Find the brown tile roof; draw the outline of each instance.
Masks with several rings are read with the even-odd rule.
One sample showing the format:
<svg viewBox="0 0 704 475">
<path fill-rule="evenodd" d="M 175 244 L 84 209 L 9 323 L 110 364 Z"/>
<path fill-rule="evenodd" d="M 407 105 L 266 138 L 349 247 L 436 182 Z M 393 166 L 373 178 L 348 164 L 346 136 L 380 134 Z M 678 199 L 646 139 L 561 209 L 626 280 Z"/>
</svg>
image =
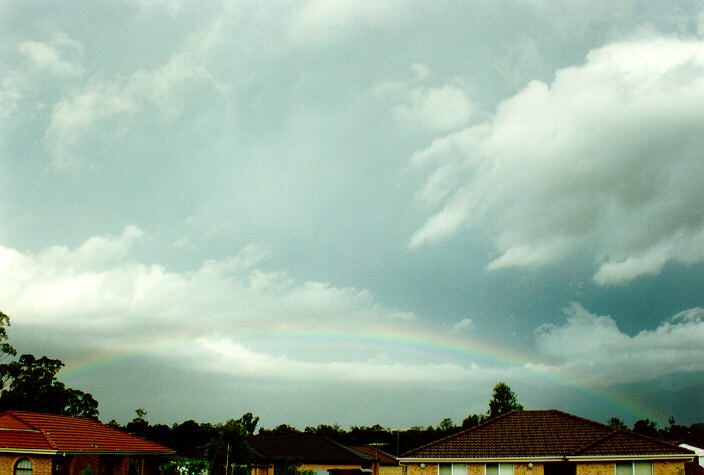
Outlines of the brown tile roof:
<svg viewBox="0 0 704 475">
<path fill-rule="evenodd" d="M 345 465 L 367 466 L 374 462 L 374 458 L 352 448 L 340 444 L 320 435 L 308 433 L 298 433 L 294 434 L 260 434 L 250 438 L 249 443 L 254 452 L 255 458 L 258 462 L 271 462 L 277 459 L 290 458 L 299 463 L 312 464 Z"/>
<path fill-rule="evenodd" d="M 354 448 L 367 454 L 378 459 L 380 464 L 384 466 L 395 466 L 399 465 L 398 459 L 391 455 L 379 449 L 375 446 L 363 445 L 358 446 L 354 446 Z"/>
<path fill-rule="evenodd" d="M 641 454 L 653 455 L 664 454 L 688 454 L 684 449 L 653 439 L 646 438 L 625 430 L 616 431 L 611 427 L 556 410 L 529 410 L 525 411 L 514 411 L 474 427 L 407 452 L 401 457 L 406 458 L 493 458 L 548 457 L 562 458 L 571 456 L 610 455 L 622 454 L 626 455 Z"/>
<path fill-rule="evenodd" d="M 175 453 L 171 449 L 135 436 L 131 435 L 89 419 L 48 414 L 18 411 L 6 411 L 0 414 L 0 452 L 15 449 L 77 453 L 127 453 L 168 454 Z"/>
<path fill-rule="evenodd" d="M 659 455 L 677 453 L 687 453 L 681 447 L 626 430 L 619 429 L 614 431 L 602 438 L 580 449 L 575 455 L 584 456 L 630 455 Z"/>
</svg>

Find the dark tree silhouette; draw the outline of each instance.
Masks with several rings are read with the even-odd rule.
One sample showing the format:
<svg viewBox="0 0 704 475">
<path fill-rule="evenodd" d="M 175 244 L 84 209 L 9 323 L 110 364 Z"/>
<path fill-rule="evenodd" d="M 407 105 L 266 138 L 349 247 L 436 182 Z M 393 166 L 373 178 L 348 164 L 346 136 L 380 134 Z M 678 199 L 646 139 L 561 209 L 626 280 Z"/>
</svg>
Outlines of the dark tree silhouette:
<svg viewBox="0 0 704 475">
<path fill-rule="evenodd" d="M 523 410 L 523 406 L 518 403 L 516 394 L 512 391 L 508 385 L 503 382 L 499 382 L 494 388 L 492 397 L 489 403 L 489 418 L 493 418 L 504 414 L 514 410 Z"/>
</svg>

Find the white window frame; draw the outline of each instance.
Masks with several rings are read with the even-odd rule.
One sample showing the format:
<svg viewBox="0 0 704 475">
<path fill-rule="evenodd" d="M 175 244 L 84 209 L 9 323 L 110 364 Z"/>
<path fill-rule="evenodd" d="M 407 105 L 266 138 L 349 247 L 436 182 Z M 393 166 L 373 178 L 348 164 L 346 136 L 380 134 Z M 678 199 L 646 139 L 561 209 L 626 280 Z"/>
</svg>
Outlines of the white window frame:
<svg viewBox="0 0 704 475">
<path fill-rule="evenodd" d="M 487 473 L 487 465 L 491 464 L 492 465 L 497 465 L 498 473 L 498 475 L 502 475 L 501 472 L 501 465 L 510 465 L 512 466 L 512 470 L 511 475 L 515 474 L 515 464 L 513 463 L 503 463 L 497 462 L 495 463 L 485 463 L 484 466 L 484 475 L 488 474 Z"/>
<path fill-rule="evenodd" d="M 440 469 L 441 465 L 450 465 L 450 475 L 466 475 L 468 474 L 467 463 L 438 463 L 437 467 L 437 474 L 440 475 Z M 464 465 L 465 469 L 463 474 L 455 474 L 454 472 L 455 468 L 454 466 L 456 465 Z"/>
<path fill-rule="evenodd" d="M 643 460 L 639 461 L 618 462 L 614 463 L 614 475 L 617 475 L 617 469 L 618 465 L 625 465 L 630 463 L 631 467 L 631 475 L 635 475 L 635 464 L 636 462 L 643 463 L 649 463 L 650 465 L 650 475 L 653 475 L 653 464 L 652 460 Z"/>
</svg>

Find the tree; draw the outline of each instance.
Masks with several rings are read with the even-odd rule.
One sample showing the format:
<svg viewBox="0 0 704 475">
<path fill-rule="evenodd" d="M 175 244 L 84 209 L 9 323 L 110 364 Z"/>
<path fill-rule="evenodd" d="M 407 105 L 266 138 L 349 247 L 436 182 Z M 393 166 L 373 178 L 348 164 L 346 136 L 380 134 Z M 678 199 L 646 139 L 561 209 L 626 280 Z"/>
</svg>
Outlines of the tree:
<svg viewBox="0 0 704 475">
<path fill-rule="evenodd" d="M 44 356 L 38 359 L 34 355 L 28 354 L 21 355 L 18 360 L 12 360 L 6 363 L 8 357 L 14 358 L 18 352 L 6 341 L 8 337 L 6 327 L 10 325 L 10 318 L 4 313 L 0 311 L 0 411 L 11 409 L 53 413 L 74 416 L 82 416 L 98 420 L 98 403 L 91 394 L 76 389 L 68 388 L 62 383 L 56 379 L 56 374 L 65 365 L 62 361 Z"/>
<path fill-rule="evenodd" d="M 65 364 L 57 359 L 51 359 L 45 356 L 38 359 L 30 354 L 24 354 L 16 361 L 0 364 L 0 410 L 12 409 L 54 413 L 65 415 L 86 417 L 98 420 L 98 403 L 91 394 L 67 387 L 56 379 L 56 374 Z"/>
<path fill-rule="evenodd" d="M 633 431 L 638 433 L 652 437 L 656 437 L 658 433 L 657 432 L 657 423 L 648 419 L 642 419 L 637 421 L 636 421 L 633 427 Z"/>
<path fill-rule="evenodd" d="M 486 421 L 487 416 L 482 414 L 469 414 L 463 421 L 461 427 L 463 429 L 467 429 L 478 425 Z"/>
<path fill-rule="evenodd" d="M 248 413 L 238 420 L 230 419 L 224 424 L 216 426 L 216 430 L 215 434 L 211 439 L 206 448 L 205 455 L 209 463 L 209 473 L 216 475 L 229 475 L 235 473 L 237 468 L 246 465 L 249 460 L 250 450 L 246 439 L 250 435 L 249 430 L 253 432 L 259 419 Z M 249 426 L 243 428 L 243 422 Z"/>
<path fill-rule="evenodd" d="M 246 412 L 248 413 L 243 414 L 241 418 L 237 420 L 239 424 L 244 430 L 247 435 L 250 436 L 254 435 L 255 430 L 257 425 L 259 421 L 259 417 L 255 417 L 251 412 Z"/>
<path fill-rule="evenodd" d="M 494 388 L 492 397 L 489 403 L 489 418 L 493 418 L 504 414 L 514 410 L 523 410 L 523 406 L 518 403 L 516 394 L 512 391 L 508 385 L 503 382 L 499 382 Z"/>
<path fill-rule="evenodd" d="M 617 417 L 611 417 L 608 422 L 608 426 L 615 428 L 626 429 L 627 427 L 623 421 L 623 420 Z"/>
</svg>

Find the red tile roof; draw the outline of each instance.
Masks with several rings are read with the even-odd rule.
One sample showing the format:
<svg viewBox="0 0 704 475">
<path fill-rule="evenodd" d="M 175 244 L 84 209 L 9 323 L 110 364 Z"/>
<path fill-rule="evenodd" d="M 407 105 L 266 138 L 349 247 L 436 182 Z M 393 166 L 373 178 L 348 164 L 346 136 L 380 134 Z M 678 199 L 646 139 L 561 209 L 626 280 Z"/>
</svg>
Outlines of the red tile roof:
<svg viewBox="0 0 704 475">
<path fill-rule="evenodd" d="M 415 449 L 404 454 L 401 458 L 464 458 L 469 459 L 498 458 L 546 457 L 563 458 L 570 456 L 642 455 L 660 455 L 667 454 L 684 455 L 690 453 L 684 449 L 655 439 L 647 438 L 626 430 L 616 430 L 611 427 L 556 410 L 529 410 L 525 411 L 514 411 L 474 427 Z"/>
<path fill-rule="evenodd" d="M 374 458 L 352 448 L 340 444 L 320 435 L 308 433 L 295 433 L 293 434 L 260 434 L 250 438 L 249 443 L 253 450 L 256 459 L 260 462 L 270 462 L 282 458 L 289 458 L 300 464 L 345 465 L 366 466 L 374 462 Z"/>
<path fill-rule="evenodd" d="M 123 432 L 90 419 L 49 414 L 17 411 L 6 411 L 0 414 L 0 452 L 14 449 L 74 453 L 81 453 L 168 454 L 175 453 L 172 449 Z"/>
</svg>

